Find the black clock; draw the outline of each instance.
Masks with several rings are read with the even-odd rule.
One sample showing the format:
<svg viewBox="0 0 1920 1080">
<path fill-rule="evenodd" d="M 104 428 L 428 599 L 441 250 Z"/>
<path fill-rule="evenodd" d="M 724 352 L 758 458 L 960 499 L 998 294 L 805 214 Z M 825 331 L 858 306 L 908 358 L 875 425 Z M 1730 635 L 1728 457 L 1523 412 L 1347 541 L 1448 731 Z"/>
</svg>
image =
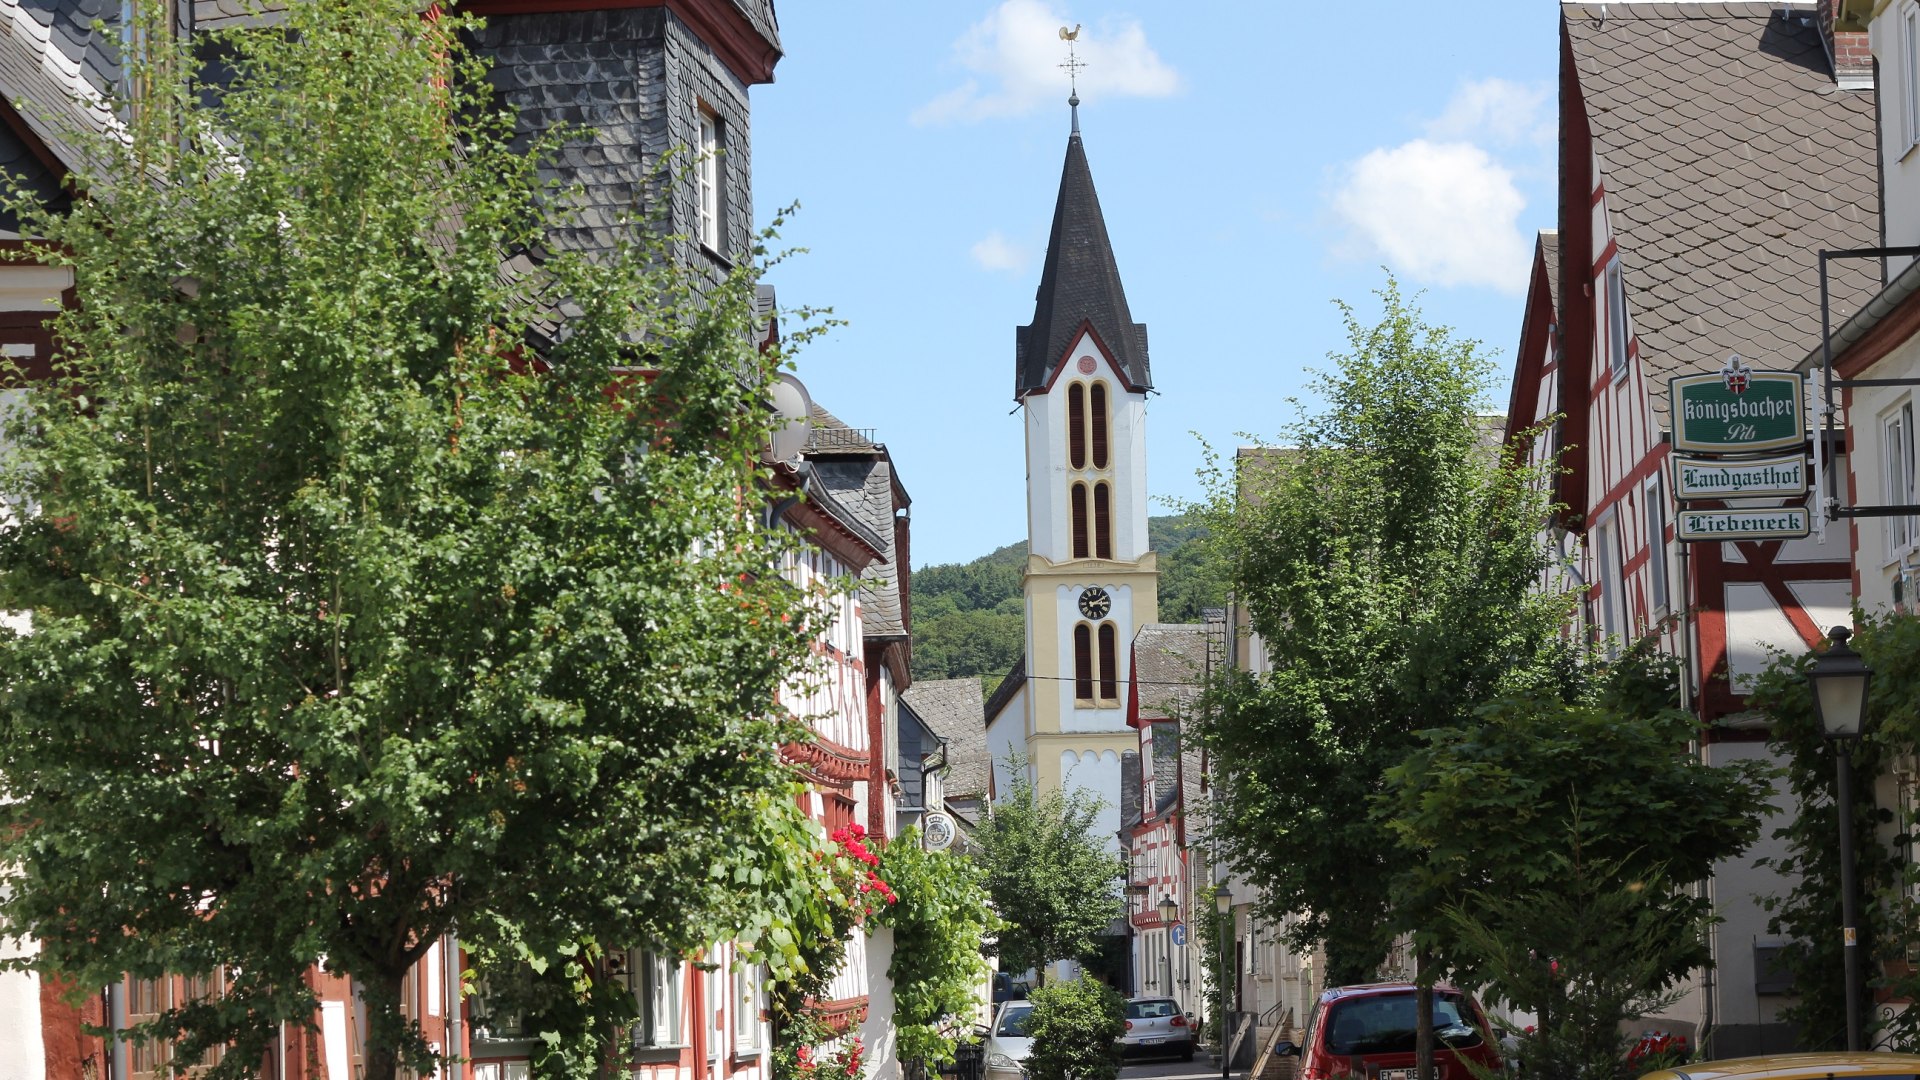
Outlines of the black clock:
<svg viewBox="0 0 1920 1080">
<path fill-rule="evenodd" d="M 1078 602 L 1079 610 L 1083 616 L 1092 619 L 1102 619 L 1111 611 L 1111 598 L 1105 589 L 1097 586 L 1086 589 L 1081 593 Z"/>
</svg>

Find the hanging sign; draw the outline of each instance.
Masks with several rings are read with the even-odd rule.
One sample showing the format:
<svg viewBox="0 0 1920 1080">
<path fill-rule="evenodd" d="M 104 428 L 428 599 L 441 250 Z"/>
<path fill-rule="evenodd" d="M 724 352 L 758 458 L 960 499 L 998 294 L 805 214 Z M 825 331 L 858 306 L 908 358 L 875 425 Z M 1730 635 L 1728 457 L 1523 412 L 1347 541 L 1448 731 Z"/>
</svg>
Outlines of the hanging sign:
<svg viewBox="0 0 1920 1080">
<path fill-rule="evenodd" d="M 1678 500 L 1766 498 L 1798 498 L 1808 491 L 1808 465 L 1804 455 L 1796 453 L 1755 459 L 1728 460 L 1671 455 L 1673 474 L 1672 490 Z"/>
<path fill-rule="evenodd" d="M 1681 376 L 1669 380 L 1674 449 L 1725 453 L 1740 453 L 1798 446 L 1805 440 L 1803 377 L 1797 372 L 1751 370 L 1735 353 L 1719 373 Z"/>
<path fill-rule="evenodd" d="M 1677 515 L 1676 536 L 1680 541 L 1707 542 L 1766 539 L 1788 539 L 1808 536 L 1811 526 L 1810 514 L 1805 506 L 1720 509 L 1682 508 Z"/>
</svg>

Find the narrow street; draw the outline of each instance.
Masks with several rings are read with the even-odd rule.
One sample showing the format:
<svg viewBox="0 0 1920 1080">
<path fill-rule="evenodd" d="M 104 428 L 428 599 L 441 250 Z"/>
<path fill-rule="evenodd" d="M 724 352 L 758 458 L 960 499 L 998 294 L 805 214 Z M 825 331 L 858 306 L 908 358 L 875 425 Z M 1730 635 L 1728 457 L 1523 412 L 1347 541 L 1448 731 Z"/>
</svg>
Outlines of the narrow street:
<svg viewBox="0 0 1920 1080">
<path fill-rule="evenodd" d="M 1220 1074 L 1218 1068 L 1211 1065 L 1210 1060 L 1205 1054 L 1198 1054 L 1192 1062 L 1182 1061 L 1176 1058 L 1129 1061 L 1122 1069 L 1121 1080 L 1218 1080 Z M 1245 1076 L 1242 1069 L 1235 1076 Z"/>
</svg>

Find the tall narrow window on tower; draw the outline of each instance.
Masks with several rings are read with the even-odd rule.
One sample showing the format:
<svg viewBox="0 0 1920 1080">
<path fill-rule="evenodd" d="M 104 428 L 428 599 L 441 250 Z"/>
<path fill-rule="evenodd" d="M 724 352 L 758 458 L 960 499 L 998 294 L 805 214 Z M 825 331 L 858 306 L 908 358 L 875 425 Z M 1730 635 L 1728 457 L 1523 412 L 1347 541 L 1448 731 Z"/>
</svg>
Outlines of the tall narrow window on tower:
<svg viewBox="0 0 1920 1080">
<path fill-rule="evenodd" d="M 1089 514 L 1087 484 L 1077 482 L 1071 485 L 1071 502 L 1072 558 L 1083 559 L 1089 557 Z"/>
<path fill-rule="evenodd" d="M 1077 623 L 1074 630 L 1075 699 L 1079 701 L 1091 701 L 1094 696 L 1092 634 L 1090 626 L 1085 623 Z"/>
<path fill-rule="evenodd" d="M 1117 631 L 1113 622 L 1102 622 L 1099 627 L 1098 635 L 1099 649 L 1099 695 L 1102 700 L 1114 701 L 1118 699 L 1117 652 Z"/>
<path fill-rule="evenodd" d="M 1083 384 L 1076 382 L 1069 385 L 1067 398 L 1068 418 L 1068 454 L 1070 467 L 1077 470 L 1086 468 L 1086 411 L 1085 388 Z"/>
<path fill-rule="evenodd" d="M 1092 461 L 1094 469 L 1105 469 L 1109 467 L 1108 409 L 1106 386 L 1100 382 L 1091 387 L 1090 394 Z"/>
<path fill-rule="evenodd" d="M 1094 484 L 1093 495 L 1094 503 L 1093 514 L 1094 557 L 1101 559 L 1113 559 L 1110 502 L 1111 504 L 1110 485 L 1104 482 Z"/>
<path fill-rule="evenodd" d="M 723 193 L 720 157 L 724 146 L 724 126 L 717 113 L 701 105 L 698 114 L 698 141 L 695 165 L 697 181 L 698 210 L 697 229 L 700 243 L 709 250 L 717 253 L 721 251 Z"/>
</svg>

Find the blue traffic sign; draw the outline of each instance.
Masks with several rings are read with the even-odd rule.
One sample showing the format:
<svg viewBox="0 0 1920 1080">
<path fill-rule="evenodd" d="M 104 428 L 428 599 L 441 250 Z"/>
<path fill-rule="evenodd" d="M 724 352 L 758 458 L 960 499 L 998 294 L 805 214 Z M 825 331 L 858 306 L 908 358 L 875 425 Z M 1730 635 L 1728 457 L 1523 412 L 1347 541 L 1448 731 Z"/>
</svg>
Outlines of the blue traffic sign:
<svg viewBox="0 0 1920 1080">
<path fill-rule="evenodd" d="M 1176 923 L 1172 925 L 1170 932 L 1171 942 L 1176 946 L 1184 946 L 1187 941 L 1187 929 L 1184 923 Z"/>
</svg>

